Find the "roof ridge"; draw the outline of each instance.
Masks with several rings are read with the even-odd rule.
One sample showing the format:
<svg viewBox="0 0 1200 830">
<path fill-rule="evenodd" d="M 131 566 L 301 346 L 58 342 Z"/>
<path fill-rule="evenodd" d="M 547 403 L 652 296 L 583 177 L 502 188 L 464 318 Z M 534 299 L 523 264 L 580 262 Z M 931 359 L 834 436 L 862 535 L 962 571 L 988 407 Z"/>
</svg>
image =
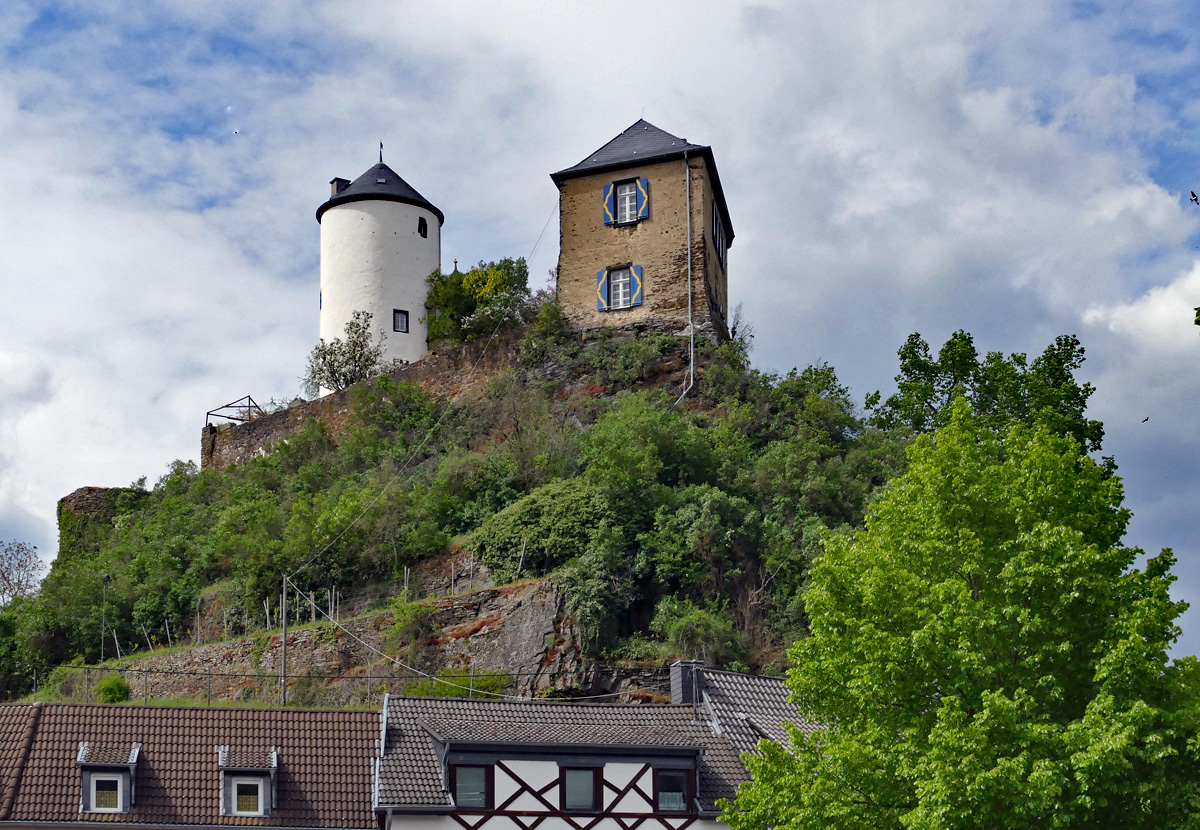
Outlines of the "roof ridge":
<svg viewBox="0 0 1200 830">
<path fill-rule="evenodd" d="M 753 679 L 771 680 L 785 683 L 787 678 L 761 674 L 757 675 L 741 672 L 717 669 L 708 667 L 701 667 L 699 670 L 704 674 L 721 674 Z"/>
<path fill-rule="evenodd" d="M 31 705 L 25 731 L 21 738 L 22 746 L 13 770 L 5 786 L 2 805 L 0 803 L 0 821 L 7 820 L 16 797 L 24 771 L 31 749 L 42 707 L 41 702 L 36 702 Z"/>
<path fill-rule="evenodd" d="M 692 709 L 691 704 L 657 703 L 621 704 L 598 702 L 580 702 L 568 700 L 495 700 L 445 697 L 447 698 L 397 695 L 389 695 L 389 704 L 399 701 L 443 701 L 470 706 L 502 705 L 520 707 L 537 707 L 560 708 L 571 706 L 594 709 L 596 711 L 611 711 L 614 706 L 618 706 L 646 711 L 655 711 Z"/>
</svg>

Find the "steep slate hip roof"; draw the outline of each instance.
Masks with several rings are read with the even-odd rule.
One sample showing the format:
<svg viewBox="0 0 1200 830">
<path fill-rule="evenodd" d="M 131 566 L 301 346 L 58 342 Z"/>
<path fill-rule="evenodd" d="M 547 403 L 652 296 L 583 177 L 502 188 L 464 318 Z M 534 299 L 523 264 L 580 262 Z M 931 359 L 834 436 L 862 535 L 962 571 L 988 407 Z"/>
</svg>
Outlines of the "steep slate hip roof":
<svg viewBox="0 0 1200 830">
<path fill-rule="evenodd" d="M 732 246 L 734 234 L 711 147 L 693 144 L 684 139 L 671 135 L 641 118 L 635 123 L 577 164 L 551 174 L 552 180 L 559 186 L 569 179 L 646 164 L 663 162 L 684 157 L 685 152 L 690 156 L 704 156 L 711 174 L 713 187 L 726 227 L 727 246 Z"/>
<path fill-rule="evenodd" d="M 390 697 L 388 702 L 385 746 L 380 767 L 379 806 L 402 808 L 448 808 L 451 800 L 442 788 L 442 774 L 434 734 L 446 742 L 477 745 L 494 743 L 511 751 L 523 745 L 546 749 L 548 743 L 576 755 L 602 751 L 611 761 L 622 746 L 630 750 L 652 746 L 674 753 L 700 748 L 699 798 L 704 811 L 714 810 L 716 799 L 734 797 L 737 786 L 747 775 L 731 742 L 715 734 L 707 721 L 695 719 L 692 705 L 615 705 Z"/>
<path fill-rule="evenodd" d="M 739 754 L 754 751 L 760 739 L 767 738 L 787 747 L 789 740 L 784 724 L 789 722 L 808 735 L 820 727 L 801 718 L 796 705 L 787 700 L 787 690 L 781 678 L 748 675 L 699 667 L 701 686 L 712 715 L 718 723 L 721 731 L 736 748 Z"/>
<path fill-rule="evenodd" d="M 365 829 L 377 828 L 372 802 L 372 759 L 378 753 L 379 715 L 373 712 L 354 712 L 45 704 L 40 706 L 0 705 L 0 771 L 8 796 L 9 782 L 17 778 L 11 808 L 0 820 L 36 822 L 115 822 L 125 824 L 237 825 Z M 220 776 L 217 747 L 224 745 L 237 752 L 258 754 L 278 746 L 277 806 L 270 817 L 219 816 Z M 114 748 L 140 742 L 133 787 L 136 800 L 129 813 L 80 813 L 81 773 L 75 761 L 82 742 Z M 36 721 L 23 765 L 13 762 L 34 715 Z"/>
<path fill-rule="evenodd" d="M 444 214 L 435 206 L 420 194 L 382 161 L 372 167 L 319 207 L 316 212 L 316 218 L 319 223 L 324 212 L 333 206 L 356 201 L 369 200 L 395 201 L 414 205 L 429 210 L 438 217 L 439 226 L 444 224 Z"/>
</svg>

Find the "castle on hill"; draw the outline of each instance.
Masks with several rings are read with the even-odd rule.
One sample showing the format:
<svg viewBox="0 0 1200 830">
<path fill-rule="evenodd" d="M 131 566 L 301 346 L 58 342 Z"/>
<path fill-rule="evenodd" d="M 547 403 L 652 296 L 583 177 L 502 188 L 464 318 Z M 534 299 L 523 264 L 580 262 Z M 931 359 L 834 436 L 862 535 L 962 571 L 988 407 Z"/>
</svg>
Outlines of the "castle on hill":
<svg viewBox="0 0 1200 830">
<path fill-rule="evenodd" d="M 560 249 L 555 296 L 569 325 L 577 331 L 605 328 L 707 338 L 715 343 L 728 336 L 727 252 L 734 235 L 711 147 L 691 143 L 640 120 L 576 164 L 550 175 L 559 190 Z M 465 369 L 447 354 L 430 360 L 426 321 L 427 276 L 440 267 L 443 212 L 381 160 L 356 179 L 333 178 L 329 198 L 315 211 L 320 227 L 320 337 L 327 342 L 340 337 L 356 311 L 367 311 L 383 330 L 383 359 L 411 364 L 403 369 L 408 380 L 445 386 L 447 372 L 463 382 Z M 298 399 L 288 408 L 266 416 L 249 397 L 207 413 L 236 422 L 220 428 L 209 420 L 202 431 L 201 468 L 220 468 L 253 456 L 301 429 L 309 417 L 319 417 L 336 434 L 346 425 L 350 409 L 345 391 L 307 402 Z"/>
<path fill-rule="evenodd" d="M 734 234 L 711 146 L 692 144 L 641 119 L 576 164 L 550 175 L 559 190 L 560 250 L 555 294 L 569 324 L 581 330 L 603 327 L 648 329 L 720 339 L 728 336 L 727 257 Z M 320 226 L 320 337 L 327 341 L 340 337 L 355 311 L 368 311 L 384 328 L 383 359 L 416 362 L 428 351 L 425 302 L 428 275 L 440 266 L 443 213 L 381 160 L 353 181 L 334 177 L 329 198 L 315 212 Z"/>
</svg>

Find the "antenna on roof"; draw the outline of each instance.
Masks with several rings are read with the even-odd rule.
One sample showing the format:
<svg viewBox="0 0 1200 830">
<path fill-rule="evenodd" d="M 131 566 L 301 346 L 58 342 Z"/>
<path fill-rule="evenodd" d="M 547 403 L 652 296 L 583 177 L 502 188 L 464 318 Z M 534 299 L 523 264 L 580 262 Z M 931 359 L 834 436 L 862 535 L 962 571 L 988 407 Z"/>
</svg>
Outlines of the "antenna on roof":
<svg viewBox="0 0 1200 830">
<path fill-rule="evenodd" d="M 383 161 L 382 154 L 384 146 L 383 142 L 381 140 L 379 148 L 379 160 L 382 165 Z"/>
</svg>

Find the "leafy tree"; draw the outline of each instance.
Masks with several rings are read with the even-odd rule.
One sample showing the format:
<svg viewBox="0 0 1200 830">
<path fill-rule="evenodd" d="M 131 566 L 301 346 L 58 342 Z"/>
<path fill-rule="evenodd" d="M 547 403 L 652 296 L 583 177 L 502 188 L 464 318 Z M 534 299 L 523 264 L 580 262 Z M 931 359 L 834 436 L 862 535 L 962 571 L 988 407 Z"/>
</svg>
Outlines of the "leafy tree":
<svg viewBox="0 0 1200 830">
<path fill-rule="evenodd" d="M 469 340 L 492 331 L 499 325 L 513 325 L 531 320 L 536 312 L 529 303 L 528 274 L 527 264 L 523 258 L 505 258 L 496 262 L 482 262 L 465 273 L 455 270 L 447 274 L 435 269 L 427 279 L 426 319 L 428 335 L 431 339 L 442 338 Z"/>
<path fill-rule="evenodd" d="M 698 659 L 710 664 L 722 665 L 743 654 L 744 644 L 732 620 L 718 607 L 701 608 L 688 599 L 665 597 L 658 603 L 654 617 L 650 624 L 650 630 L 664 640 L 668 648 L 677 656 L 687 659 Z"/>
<path fill-rule="evenodd" d="M 960 330 L 952 335 L 934 359 L 927 342 L 914 332 L 899 351 L 901 370 L 896 379 L 898 390 L 881 405 L 879 392 L 868 397 L 867 407 L 874 410 L 872 422 L 884 428 L 903 426 L 919 433 L 932 431 L 948 423 L 954 399 L 966 397 L 981 420 L 995 429 L 1003 429 L 1010 421 L 1044 424 L 1053 432 L 1070 435 L 1088 451 L 1100 450 L 1103 436 L 1102 423 L 1085 417 L 1086 403 L 1095 390 L 1090 383 L 1079 384 L 1073 375 L 1084 363 L 1084 350 L 1077 337 L 1062 335 L 1030 364 L 1025 353 L 1012 353 L 1007 359 L 999 352 L 990 352 L 981 360 L 970 334 Z"/>
<path fill-rule="evenodd" d="M 1167 549 L 1134 571 L 1142 552 L 1119 544 L 1128 520 L 1119 480 L 1082 453 L 1078 444 L 1043 427 L 1014 426 L 999 435 L 961 399 L 951 405 L 947 425 L 932 436 L 920 436 L 910 451 L 910 467 L 870 506 L 865 531 L 830 536 L 806 597 L 812 634 L 792 647 L 788 686 L 805 720 L 826 725 L 809 736 L 793 730 L 789 748 L 767 743 L 748 763 L 754 776 L 724 813 L 735 829 L 765 828 L 1194 827 L 1200 808 L 1199 669 L 1193 657 L 1170 663 L 1166 650 L 1179 633 L 1176 620 L 1186 606 L 1168 597 L 1173 556 Z"/>
<path fill-rule="evenodd" d="M 373 315 L 365 311 L 355 311 L 344 327 L 345 339 L 336 338 L 328 343 L 323 338 L 309 355 L 304 378 L 306 393 L 316 396 L 323 389 L 338 391 L 379 374 L 385 369 L 382 360 L 384 335 L 381 330 L 377 339 L 373 338 L 371 323 Z"/>
<path fill-rule="evenodd" d="M 37 548 L 24 542 L 16 541 L 5 542 L 0 540 L 0 608 L 6 605 L 15 598 L 29 596 L 37 590 L 43 566 L 37 553 Z"/>
</svg>

